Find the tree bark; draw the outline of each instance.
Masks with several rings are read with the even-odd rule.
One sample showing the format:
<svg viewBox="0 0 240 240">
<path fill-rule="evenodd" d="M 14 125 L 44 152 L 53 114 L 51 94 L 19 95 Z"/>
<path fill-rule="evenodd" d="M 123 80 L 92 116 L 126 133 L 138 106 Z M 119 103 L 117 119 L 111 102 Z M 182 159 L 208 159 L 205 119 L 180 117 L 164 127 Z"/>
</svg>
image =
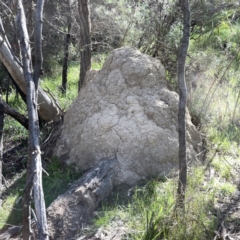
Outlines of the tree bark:
<svg viewBox="0 0 240 240">
<path fill-rule="evenodd" d="M 30 150 L 33 155 L 33 151 L 35 151 L 34 155 L 31 161 L 35 163 L 34 168 L 34 172 L 35 172 L 33 181 L 34 199 L 35 209 L 36 213 L 39 239 L 42 240 L 49 240 L 48 233 L 47 220 L 46 213 L 46 209 L 44 195 L 42 185 L 42 165 L 40 145 L 39 138 L 39 131 L 38 110 L 36 105 L 35 107 L 35 103 L 37 103 L 38 95 L 38 88 L 39 84 L 40 76 L 42 72 L 42 60 L 43 62 L 42 53 L 42 34 L 43 12 L 44 0 L 37 0 L 35 12 L 35 26 L 34 30 L 35 52 L 34 81 L 35 89 L 31 88 L 30 85 L 28 91 L 30 97 L 32 92 L 33 94 L 29 102 L 30 108 L 29 107 L 30 114 L 28 114 L 33 116 L 32 121 L 32 125 L 30 133 L 32 135 L 32 139 L 33 143 Z M 32 98 L 35 94 L 35 100 Z M 30 123 L 29 128 L 30 130 Z"/>
<path fill-rule="evenodd" d="M 71 26 L 71 22 L 69 22 L 68 28 L 68 32 L 65 36 L 64 43 L 64 57 L 63 62 L 62 79 L 62 94 L 65 94 L 67 89 L 66 87 L 67 83 L 67 78 L 68 64 L 69 48 L 70 40 L 71 34 L 70 36 Z"/>
<path fill-rule="evenodd" d="M 65 193 L 58 197 L 50 206 L 47 210 L 48 216 L 48 223 L 51 230 L 50 235 L 50 239 L 54 240 L 57 239 L 67 239 L 75 239 L 77 234 L 82 230 L 82 225 L 86 223 L 90 218 L 97 207 L 100 201 L 101 201 L 109 196 L 112 190 L 116 185 L 115 181 L 118 175 L 118 160 L 115 157 L 107 159 L 103 159 L 78 180 L 72 184 L 69 190 Z"/>
<path fill-rule="evenodd" d="M 0 59 L 16 83 L 22 91 L 26 94 L 26 85 L 22 66 L 20 62 L 14 54 L 10 45 L 8 41 L 0 18 Z M 61 110 L 60 110 L 52 99 L 40 88 L 38 90 L 38 98 L 39 114 L 42 119 L 47 122 L 55 120 L 56 121 L 60 120 L 60 114 Z"/>
<path fill-rule="evenodd" d="M 36 94 L 38 88 L 40 76 L 42 73 L 43 72 L 42 67 L 43 58 L 42 55 L 42 30 L 43 16 L 43 12 L 44 0 L 38 0 L 36 4 L 35 16 L 34 33 L 34 50 L 35 54 L 34 55 L 35 59 L 34 72 L 34 78 L 35 88 Z"/>
<path fill-rule="evenodd" d="M 10 239 L 20 233 L 20 232 L 22 228 L 21 226 L 13 226 L 6 231 L 0 235 L 0 240 L 6 240 Z"/>
<path fill-rule="evenodd" d="M 80 41 L 81 45 L 80 56 L 80 65 L 81 63 L 80 72 L 80 76 L 78 89 L 80 92 L 80 90 L 83 85 L 86 74 L 87 71 L 91 69 L 91 26 L 90 17 L 89 0 L 78 0 L 78 8 L 80 20 Z"/>
<path fill-rule="evenodd" d="M 21 48 L 21 52 L 23 65 L 24 76 L 26 81 L 27 91 L 27 104 L 29 123 L 28 159 L 27 176 L 27 181 L 26 186 L 24 190 L 23 203 L 23 239 L 25 240 L 31 238 L 31 197 L 32 189 L 33 187 L 34 198 L 34 202 L 37 220 L 36 224 L 38 228 L 38 235 L 40 240 L 48 239 L 48 233 L 46 217 L 46 213 L 44 197 L 42 186 L 42 171 L 41 154 L 39 140 L 39 129 L 37 107 L 38 109 L 37 99 L 37 95 L 36 93 L 38 84 L 34 81 L 31 66 L 31 48 L 29 44 L 29 40 L 23 6 L 21 0 L 19 0 L 18 10 L 19 38 Z M 37 7 L 38 6 L 44 3 L 40 0 L 37 3 Z"/>
<path fill-rule="evenodd" d="M 186 143 L 186 121 L 185 116 L 186 110 L 187 92 L 185 78 L 185 65 L 188 48 L 189 44 L 190 30 L 190 13 L 189 4 L 188 0 L 181 0 L 181 4 L 183 15 L 183 35 L 179 52 L 178 61 L 178 73 L 179 95 L 179 109 L 178 118 L 179 140 L 179 180 L 177 194 L 178 194 L 177 199 L 177 205 L 182 208 L 184 208 L 185 192 L 187 184 L 187 166 Z"/>
</svg>

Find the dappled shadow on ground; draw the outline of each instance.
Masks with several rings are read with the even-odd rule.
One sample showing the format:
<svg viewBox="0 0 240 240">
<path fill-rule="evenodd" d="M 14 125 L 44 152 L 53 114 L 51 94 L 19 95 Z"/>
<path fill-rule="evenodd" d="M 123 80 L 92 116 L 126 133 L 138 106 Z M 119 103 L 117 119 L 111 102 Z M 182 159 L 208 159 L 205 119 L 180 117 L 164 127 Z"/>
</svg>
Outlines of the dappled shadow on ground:
<svg viewBox="0 0 240 240">
<path fill-rule="evenodd" d="M 135 201 L 134 196 L 139 189 L 147 188 L 149 181 L 146 180 L 138 182 L 134 187 L 133 185 L 123 184 L 115 186 L 113 190 L 109 196 L 105 199 L 99 203 L 98 208 L 94 212 L 92 217 L 89 221 L 84 223 L 80 236 L 76 236 L 76 240 L 106 240 L 113 239 L 111 240 L 128 239 L 133 239 L 129 237 L 129 230 L 120 216 L 116 215 L 116 210 L 117 209 L 124 209 L 129 207 Z M 110 218 L 111 219 L 107 226 L 103 223 L 99 227 L 95 220 L 104 217 L 105 213 L 111 211 L 115 212 Z M 147 192 L 149 198 L 151 198 L 154 193 L 148 189 Z M 141 193 L 139 191 L 138 193 L 139 197 Z"/>
<path fill-rule="evenodd" d="M 4 232 L 9 228 L 13 226 L 20 226 L 22 219 L 22 194 L 25 183 L 25 170 L 27 162 L 27 139 L 22 139 L 22 141 L 20 142 L 9 141 L 4 143 L 3 166 L 3 184 L 2 195 L 1 199 L 2 203 L 0 207 L 0 233 Z"/>
<path fill-rule="evenodd" d="M 0 214 L 1 215 L 3 215 L 1 220 L 1 224 L 2 226 L 0 230 L 0 234 L 5 231 L 9 228 L 13 226 L 20 226 L 22 221 L 22 192 L 24 187 L 25 179 L 25 174 L 21 173 L 18 173 L 14 180 L 14 184 L 12 181 L 12 185 L 4 190 L 3 189 L 2 198 L 2 204 L 0 208 L 1 213 Z M 13 197 L 11 199 L 11 195 L 15 192 Z M 7 198 L 10 198 L 11 200 L 6 201 Z M 5 218 L 5 214 L 7 214 L 7 218 Z M 2 225 L 2 220 L 4 223 L 4 225 Z"/>
<path fill-rule="evenodd" d="M 231 240 L 235 240 L 240 239 L 240 181 L 239 183 L 238 181 L 237 186 L 238 191 L 235 192 L 231 197 L 219 199 L 215 205 L 215 214 L 217 218 L 218 222 L 218 226 L 215 232 L 215 236 L 214 240 L 216 239 Z"/>
<path fill-rule="evenodd" d="M 8 142 L 4 144 L 3 164 L 3 175 L 5 180 L 7 181 L 11 181 L 11 180 L 16 174 L 20 172 L 24 169 L 26 169 L 27 163 L 27 156 L 28 158 L 27 148 L 28 140 L 24 138 L 21 142 L 17 143 L 12 142 Z"/>
</svg>

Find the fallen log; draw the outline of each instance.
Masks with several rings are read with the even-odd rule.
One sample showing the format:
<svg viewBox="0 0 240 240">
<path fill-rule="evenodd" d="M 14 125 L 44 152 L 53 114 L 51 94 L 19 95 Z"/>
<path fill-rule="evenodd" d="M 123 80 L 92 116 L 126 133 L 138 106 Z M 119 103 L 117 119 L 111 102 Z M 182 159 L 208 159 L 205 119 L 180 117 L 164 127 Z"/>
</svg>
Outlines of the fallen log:
<svg viewBox="0 0 240 240">
<path fill-rule="evenodd" d="M 15 236 L 16 235 L 17 235 L 21 232 L 22 226 L 13 226 L 11 227 L 6 231 L 0 235 L 0 240 L 7 240 Z"/>
<path fill-rule="evenodd" d="M 115 180 L 117 175 L 118 170 L 117 163 L 118 162 L 116 157 L 111 158 L 102 160 L 87 173 L 78 180 L 72 184 L 69 190 L 65 193 L 57 198 L 50 206 L 47 210 L 47 216 L 49 231 L 49 235 L 50 239 L 56 239 L 60 240 L 67 239 L 74 239 L 75 236 L 81 233 L 82 224 L 87 222 L 90 218 L 97 207 L 99 202 L 109 196 L 115 184 Z"/>
</svg>

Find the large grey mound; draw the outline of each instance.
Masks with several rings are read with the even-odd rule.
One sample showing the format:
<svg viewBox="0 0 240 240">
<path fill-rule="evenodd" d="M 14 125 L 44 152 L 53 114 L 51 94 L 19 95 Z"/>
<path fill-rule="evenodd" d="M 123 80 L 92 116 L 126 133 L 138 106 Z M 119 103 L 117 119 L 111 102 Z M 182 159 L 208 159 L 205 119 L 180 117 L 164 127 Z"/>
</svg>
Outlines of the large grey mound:
<svg viewBox="0 0 240 240">
<path fill-rule="evenodd" d="M 90 73 L 87 78 L 86 84 L 81 90 L 78 96 L 70 107 L 65 115 L 62 130 L 62 134 L 57 143 L 55 150 L 55 155 L 63 159 L 68 163 L 72 163 L 83 170 L 92 167 L 102 159 L 116 156 L 119 169 L 117 179 L 117 183 L 126 182 L 132 184 L 142 179 L 169 173 L 170 170 L 178 168 L 178 135 L 177 124 L 178 102 L 178 94 L 168 89 L 165 75 L 165 71 L 160 61 L 141 53 L 136 49 L 128 47 L 122 47 L 122 48 L 114 50 L 106 60 L 101 70 L 94 74 Z M 196 159 L 198 148 L 201 142 L 201 137 L 191 122 L 189 114 L 187 113 L 187 142 L 188 161 L 194 162 Z"/>
</svg>

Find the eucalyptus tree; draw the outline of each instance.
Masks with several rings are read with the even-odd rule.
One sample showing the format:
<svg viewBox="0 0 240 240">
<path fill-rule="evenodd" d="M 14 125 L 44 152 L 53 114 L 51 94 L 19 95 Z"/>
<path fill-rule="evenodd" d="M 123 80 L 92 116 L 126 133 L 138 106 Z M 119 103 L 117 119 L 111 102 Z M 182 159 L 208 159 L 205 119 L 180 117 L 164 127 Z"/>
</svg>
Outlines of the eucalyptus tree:
<svg viewBox="0 0 240 240">
<path fill-rule="evenodd" d="M 35 15 L 34 37 L 35 57 L 34 73 L 32 69 L 31 50 L 26 21 L 23 5 L 21 0 L 18 0 L 18 14 L 17 18 L 18 28 L 18 37 L 20 44 L 24 77 L 26 82 L 27 104 L 29 124 L 28 156 L 27 177 L 23 197 L 23 240 L 32 239 L 31 218 L 32 212 L 35 219 L 36 225 L 38 229 L 38 236 L 40 240 L 44 240 L 48 239 L 48 234 L 46 212 L 44 196 L 42 186 L 42 170 L 41 153 L 39 141 L 38 102 L 37 104 L 38 95 L 38 86 L 41 73 L 42 63 L 42 22 L 43 24 L 42 17 L 44 0 L 38 0 L 36 4 Z M 33 191 L 35 212 L 31 207 L 32 192 Z"/>
</svg>

